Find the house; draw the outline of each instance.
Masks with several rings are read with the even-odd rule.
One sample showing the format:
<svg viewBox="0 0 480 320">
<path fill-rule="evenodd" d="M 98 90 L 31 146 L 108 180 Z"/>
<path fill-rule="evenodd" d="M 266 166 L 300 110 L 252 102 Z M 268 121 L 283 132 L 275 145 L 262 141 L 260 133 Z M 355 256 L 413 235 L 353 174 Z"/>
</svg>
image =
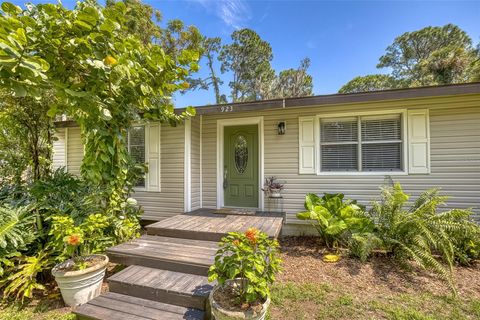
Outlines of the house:
<svg viewBox="0 0 480 320">
<path fill-rule="evenodd" d="M 343 192 L 348 198 L 356 199 L 365 204 L 379 196 L 379 186 L 392 180 L 400 182 L 406 191 L 415 196 L 427 188 L 440 187 L 450 198 L 448 203 L 450 207 L 471 208 L 480 215 L 480 83 L 454 85 L 403 89 L 351 94 L 336 94 L 197 107 L 195 117 L 176 127 L 154 123 L 135 126 L 130 133 L 129 147 L 134 158 L 149 163 L 149 171 L 144 180 L 140 181 L 134 196 L 145 210 L 144 220 L 156 220 L 201 208 L 243 207 L 264 210 L 285 210 L 287 219 L 284 233 L 303 232 L 303 227 L 294 214 L 302 209 L 305 193 Z M 54 146 L 54 163 L 56 167 L 65 166 L 71 173 L 78 173 L 83 153 L 79 129 L 73 122 L 58 123 L 58 139 Z M 284 199 L 272 201 L 260 189 L 266 176 L 274 176 L 285 182 Z"/>
</svg>

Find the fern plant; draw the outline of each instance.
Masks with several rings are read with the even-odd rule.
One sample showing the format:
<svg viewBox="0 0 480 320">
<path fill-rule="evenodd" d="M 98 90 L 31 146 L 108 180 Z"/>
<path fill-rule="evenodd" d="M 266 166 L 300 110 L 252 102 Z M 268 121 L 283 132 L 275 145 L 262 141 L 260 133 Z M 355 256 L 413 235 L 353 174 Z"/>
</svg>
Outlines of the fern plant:
<svg viewBox="0 0 480 320">
<path fill-rule="evenodd" d="M 382 198 L 380 202 L 374 202 L 369 214 L 375 225 L 375 234 L 381 239 L 383 248 L 392 254 L 404 264 L 409 260 L 414 260 L 420 267 L 434 271 L 447 281 L 453 292 L 456 293 L 453 273 L 453 269 L 456 251 L 455 246 L 455 236 L 461 234 L 470 234 L 478 231 L 478 226 L 469 220 L 472 212 L 468 210 L 462 210 L 456 209 L 443 212 L 437 212 L 438 207 L 445 204 L 447 197 L 439 195 L 439 189 L 426 190 L 408 209 L 407 204 L 409 196 L 403 192 L 400 184 L 396 184 L 392 187 L 382 187 Z"/>
</svg>

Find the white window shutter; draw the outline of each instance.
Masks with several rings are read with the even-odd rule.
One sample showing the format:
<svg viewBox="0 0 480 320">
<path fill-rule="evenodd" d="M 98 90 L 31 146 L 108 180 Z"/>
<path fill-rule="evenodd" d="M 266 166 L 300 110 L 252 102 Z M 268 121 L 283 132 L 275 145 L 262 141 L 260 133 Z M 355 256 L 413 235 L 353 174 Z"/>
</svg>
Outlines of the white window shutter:
<svg viewBox="0 0 480 320">
<path fill-rule="evenodd" d="M 55 170 L 65 166 L 66 169 L 67 163 L 67 144 L 68 132 L 68 128 L 59 128 L 55 133 L 55 138 L 56 138 L 53 142 L 53 148 L 52 165 Z"/>
<path fill-rule="evenodd" d="M 429 118 L 429 114 L 428 109 L 423 109 L 419 110 L 408 110 L 408 157 L 409 161 L 408 166 L 410 174 L 426 174 L 430 173 L 430 147 Z"/>
<path fill-rule="evenodd" d="M 161 187 L 160 178 L 160 133 L 161 129 L 159 123 L 151 123 L 147 125 L 147 145 L 148 147 L 146 151 L 147 155 L 148 168 L 147 189 L 149 191 L 160 191 Z"/>
<path fill-rule="evenodd" d="M 299 120 L 299 174 L 316 174 L 316 142 L 315 117 L 300 117 Z"/>
</svg>

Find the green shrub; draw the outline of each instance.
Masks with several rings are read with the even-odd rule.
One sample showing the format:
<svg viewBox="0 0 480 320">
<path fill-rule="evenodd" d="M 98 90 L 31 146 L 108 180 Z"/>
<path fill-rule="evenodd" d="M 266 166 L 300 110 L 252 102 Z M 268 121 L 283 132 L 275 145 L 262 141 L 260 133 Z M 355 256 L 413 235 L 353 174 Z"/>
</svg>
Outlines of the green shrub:
<svg viewBox="0 0 480 320">
<path fill-rule="evenodd" d="M 108 247 L 138 236 L 139 226 L 138 216 L 141 212 L 132 198 L 119 201 L 114 213 L 106 207 L 103 191 L 90 185 L 86 182 L 61 169 L 56 171 L 50 176 L 37 181 L 30 185 L 18 186 L 3 186 L 0 190 L 0 286 L 4 288 L 4 297 L 15 295 L 22 298 L 32 296 L 34 290 L 44 290 L 42 283 L 51 278 L 50 271 L 54 265 L 70 257 L 73 249 L 77 255 L 86 255 L 92 253 L 101 253 Z M 76 234 L 83 239 L 81 245 L 71 247 L 63 239 Z"/>
<path fill-rule="evenodd" d="M 421 267 L 433 271 L 446 280 L 455 293 L 455 287 L 453 273 L 454 263 L 469 264 L 474 260 L 480 258 L 480 227 L 472 218 L 472 211 L 456 209 L 440 212 L 438 207 L 445 204 L 447 197 L 439 195 L 439 189 L 433 189 L 423 192 L 413 204 L 408 205 L 409 195 L 405 194 L 399 183 L 390 187 L 381 187 L 381 200 L 373 202 L 370 210 L 366 212 L 352 201 L 343 201 L 344 196 L 340 194 L 326 194 L 321 198 L 313 194 L 307 194 L 305 203 L 305 207 L 308 211 L 296 214 L 299 219 L 310 221 L 324 240 L 327 247 L 338 244 L 349 248 L 351 254 L 363 261 L 367 260 L 374 250 L 378 249 L 383 251 L 399 260 L 402 265 L 407 266 L 407 262 L 413 260 Z"/>
<path fill-rule="evenodd" d="M 4 267 L 12 267 L 13 265 L 12 259 L 21 255 L 19 251 L 26 250 L 28 245 L 34 241 L 36 237 L 35 228 L 35 217 L 31 215 L 27 207 L 21 206 L 16 208 L 8 207 L 0 207 L 0 276 L 4 275 Z"/>
<path fill-rule="evenodd" d="M 471 265 L 472 262 L 480 259 L 480 228 L 472 228 L 471 232 L 463 233 L 458 233 L 452 236 L 452 240 L 454 245 L 454 249 L 455 259 L 459 264 L 464 265 Z"/>
<path fill-rule="evenodd" d="M 344 194 L 326 194 L 321 198 L 315 194 L 309 193 L 306 197 L 304 206 L 307 211 L 298 213 L 296 218 L 309 221 L 316 229 L 324 241 L 325 245 L 330 248 L 339 245 L 346 245 L 353 234 L 369 233 L 373 228 L 373 224 L 364 214 L 363 208 L 357 205 L 355 201 L 348 200 L 344 201 Z"/>
<path fill-rule="evenodd" d="M 359 258 L 364 263 L 370 256 L 374 250 L 382 247 L 382 240 L 373 232 L 364 232 L 362 233 L 356 233 L 352 234 L 351 238 L 348 239 L 348 247 L 352 256 Z"/>
<path fill-rule="evenodd" d="M 215 263 L 210 267 L 208 275 L 209 282 L 217 280 L 219 285 L 223 285 L 229 280 L 233 280 L 238 278 L 243 279 L 238 287 L 235 287 L 239 305 L 255 302 L 264 299 L 270 295 L 270 285 L 275 281 L 275 274 L 279 271 L 280 265 L 280 260 L 278 257 L 278 242 L 269 238 L 267 234 L 254 228 L 250 228 L 244 233 L 230 232 L 219 244 L 220 248 L 217 252 L 215 258 Z"/>
<path fill-rule="evenodd" d="M 479 227 L 470 219 L 472 211 L 455 209 L 442 212 L 437 210 L 440 205 L 444 205 L 446 197 L 440 196 L 438 189 L 426 190 L 410 207 L 406 207 L 410 196 L 406 195 L 398 183 L 391 187 L 382 187 L 382 198 L 380 202 L 374 202 L 368 214 L 375 223 L 375 233 L 381 240 L 381 247 L 403 263 L 413 259 L 420 267 L 434 271 L 448 282 L 453 291 L 455 291 L 453 272 L 454 260 L 461 254 L 456 246 L 460 244 L 462 239 L 478 233 Z"/>
</svg>

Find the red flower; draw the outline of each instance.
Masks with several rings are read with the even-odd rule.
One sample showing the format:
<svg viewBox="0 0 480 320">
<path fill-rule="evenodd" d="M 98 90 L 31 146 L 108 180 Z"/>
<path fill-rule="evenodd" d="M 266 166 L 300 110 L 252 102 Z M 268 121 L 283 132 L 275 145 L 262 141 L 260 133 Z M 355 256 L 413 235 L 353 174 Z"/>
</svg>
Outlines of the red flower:
<svg viewBox="0 0 480 320">
<path fill-rule="evenodd" d="M 80 244 L 83 240 L 82 241 L 81 235 L 77 234 L 73 234 L 68 236 L 66 236 L 63 241 L 72 246 L 76 246 Z"/>
<path fill-rule="evenodd" d="M 257 242 L 257 238 L 259 231 L 258 229 L 254 228 L 249 228 L 245 233 L 245 235 L 253 245 L 254 244 Z"/>
</svg>

